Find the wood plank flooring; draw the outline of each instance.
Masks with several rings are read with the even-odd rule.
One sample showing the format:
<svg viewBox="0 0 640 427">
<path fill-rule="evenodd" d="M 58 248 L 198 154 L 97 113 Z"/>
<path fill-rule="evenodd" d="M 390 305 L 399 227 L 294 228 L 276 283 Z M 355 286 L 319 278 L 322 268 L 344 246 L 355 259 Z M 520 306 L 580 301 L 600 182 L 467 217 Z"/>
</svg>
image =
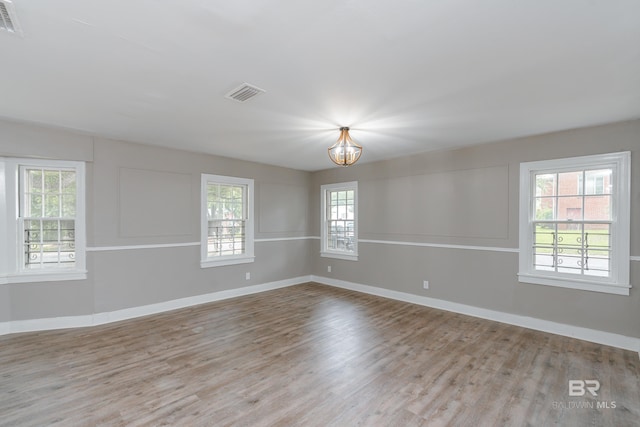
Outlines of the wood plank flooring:
<svg viewBox="0 0 640 427">
<path fill-rule="evenodd" d="M 316 284 L 306 284 L 94 328 L 19 334 L 0 337 L 0 426 L 406 426 L 497 426 L 502 425 L 637 426 L 640 419 L 640 365 L 637 353 Z M 569 397 L 568 380 L 599 379 L 601 386 L 597 396 Z"/>
</svg>

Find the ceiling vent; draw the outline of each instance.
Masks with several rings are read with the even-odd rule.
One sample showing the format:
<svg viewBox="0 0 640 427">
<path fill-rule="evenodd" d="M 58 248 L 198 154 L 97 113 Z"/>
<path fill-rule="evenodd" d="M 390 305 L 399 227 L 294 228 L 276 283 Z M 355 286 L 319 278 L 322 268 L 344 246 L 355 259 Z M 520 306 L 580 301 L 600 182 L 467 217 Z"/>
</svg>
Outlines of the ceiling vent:
<svg viewBox="0 0 640 427">
<path fill-rule="evenodd" d="M 10 0 L 0 0 L 0 30 L 5 31 L 12 34 L 22 34 L 20 27 L 18 23 L 13 4 Z"/>
<path fill-rule="evenodd" d="M 224 97 L 230 99 L 240 102 L 245 102 L 254 97 L 267 91 L 247 83 L 243 83 L 243 84 L 227 93 Z"/>
</svg>

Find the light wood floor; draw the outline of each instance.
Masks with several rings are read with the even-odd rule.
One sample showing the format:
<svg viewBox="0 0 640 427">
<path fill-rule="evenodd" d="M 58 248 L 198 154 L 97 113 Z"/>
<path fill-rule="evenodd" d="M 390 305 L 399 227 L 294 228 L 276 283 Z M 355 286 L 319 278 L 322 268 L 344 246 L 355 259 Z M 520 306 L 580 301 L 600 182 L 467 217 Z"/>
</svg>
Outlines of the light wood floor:
<svg viewBox="0 0 640 427">
<path fill-rule="evenodd" d="M 0 426 L 96 426 L 100 425 L 245 426 L 297 425 L 302 426 L 402 426 L 425 425 L 486 426 L 514 425 L 637 426 L 640 419 L 640 365 L 637 353 L 315 284 L 307 284 L 95 328 L 29 333 L 0 337 Z M 597 397 L 569 397 L 569 379 L 597 379 L 602 383 Z M 597 401 L 610 407 L 597 409 Z"/>
</svg>

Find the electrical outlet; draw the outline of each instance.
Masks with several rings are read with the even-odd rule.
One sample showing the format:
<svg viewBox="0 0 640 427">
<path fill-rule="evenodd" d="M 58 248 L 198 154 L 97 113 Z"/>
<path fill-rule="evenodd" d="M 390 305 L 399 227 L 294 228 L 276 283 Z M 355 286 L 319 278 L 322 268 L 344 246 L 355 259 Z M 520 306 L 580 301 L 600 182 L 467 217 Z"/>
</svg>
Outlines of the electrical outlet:
<svg viewBox="0 0 640 427">
<path fill-rule="evenodd" d="M 250 272 L 246 272 L 245 278 L 246 280 L 250 280 L 251 276 Z"/>
<path fill-rule="evenodd" d="M 425 289 L 429 289 L 429 281 L 425 280 L 423 282 L 423 288 Z"/>
<path fill-rule="evenodd" d="M 327 272 L 331 273 L 332 269 L 331 265 L 327 266 Z"/>
</svg>

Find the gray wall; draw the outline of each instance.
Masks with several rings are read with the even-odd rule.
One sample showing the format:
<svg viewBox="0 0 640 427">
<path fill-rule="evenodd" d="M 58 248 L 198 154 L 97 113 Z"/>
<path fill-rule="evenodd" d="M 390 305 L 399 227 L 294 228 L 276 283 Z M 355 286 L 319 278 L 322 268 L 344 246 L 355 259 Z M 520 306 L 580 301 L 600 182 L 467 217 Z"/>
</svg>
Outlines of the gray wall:
<svg viewBox="0 0 640 427">
<path fill-rule="evenodd" d="M 11 320 L 11 314 L 10 295 L 9 288 L 5 286 L 0 285 L 0 322 L 6 322 Z"/>
<path fill-rule="evenodd" d="M 518 194 L 520 162 L 620 151 L 632 150 L 632 255 L 640 255 L 640 187 L 636 184 L 640 179 L 640 121 L 633 121 L 432 153 L 361 165 L 345 169 L 338 168 L 313 173 L 312 192 L 318 195 L 322 184 L 357 180 L 359 184 L 359 239 L 393 241 L 518 249 Z M 312 274 L 494 310 L 622 334 L 640 338 L 640 282 L 640 262 L 631 262 L 631 282 L 634 287 L 629 297 L 519 283 L 517 279 L 518 254 L 511 252 L 407 246 L 360 242 L 357 262 L 315 257 Z M 311 197 L 314 233 L 319 234 L 319 197 Z M 422 289 L 423 280 L 430 280 L 430 290 Z M 331 264 L 332 274 L 326 271 Z M 319 242 L 314 251 L 319 253 Z"/>
<path fill-rule="evenodd" d="M 88 280 L 78 281 L 0 285 L 0 321 L 79 315 L 110 311 L 313 274 L 510 313 L 632 336 L 640 337 L 639 261 L 632 262 L 631 279 L 634 286 L 629 297 L 524 284 L 517 282 L 517 252 L 440 248 L 360 242 L 360 260 L 353 262 L 319 257 L 319 240 L 285 240 L 256 242 L 256 263 L 205 269 L 199 267 L 199 246 L 105 251 L 101 247 L 199 242 L 200 173 L 210 173 L 255 179 L 256 240 L 320 236 L 320 185 L 354 180 L 359 182 L 360 239 L 518 249 L 518 176 L 520 162 L 627 150 L 632 150 L 632 255 L 640 256 L 640 192 L 640 121 L 626 122 L 354 166 L 309 173 L 219 157 L 98 138 L 74 132 L 0 121 L 0 155 L 87 160 L 87 245 L 98 250 L 87 252 Z M 422 280 L 430 280 L 431 290 L 422 290 Z M 245 272 L 251 272 L 251 280 L 245 281 Z"/>
<path fill-rule="evenodd" d="M 79 281 L 0 285 L 0 321 L 81 315 L 105 312 L 308 275 L 311 270 L 312 242 L 308 240 L 273 241 L 255 242 L 256 262 L 248 264 L 201 269 L 199 246 L 104 251 L 100 248 L 123 246 L 194 243 L 200 241 L 200 176 L 205 173 L 251 178 L 255 180 L 255 239 L 272 239 L 309 236 L 310 232 L 309 199 L 310 173 L 219 157 L 105 139 L 43 127 L 0 121 L 0 155 L 87 160 L 87 247 L 97 249 L 87 252 L 88 279 Z M 245 272 L 251 272 L 251 280 L 245 280 Z"/>
<path fill-rule="evenodd" d="M 101 247 L 196 242 L 200 241 L 200 175 L 204 173 L 251 178 L 255 180 L 255 239 L 301 237 L 309 234 L 308 193 L 310 177 L 308 173 L 236 160 L 115 141 L 95 139 L 93 202 L 93 233 L 88 236 L 89 246 Z M 95 290 L 95 311 L 102 312 L 170 300 L 250 285 L 265 283 L 309 274 L 311 259 L 310 241 L 279 241 L 275 242 L 255 242 L 256 259 L 254 263 L 203 269 L 199 267 L 199 246 L 175 248 L 92 252 L 90 256 Z M 286 204 L 297 217 L 283 212 L 282 197 L 286 197 Z M 245 272 L 251 272 L 251 280 L 245 281 Z"/>
</svg>

